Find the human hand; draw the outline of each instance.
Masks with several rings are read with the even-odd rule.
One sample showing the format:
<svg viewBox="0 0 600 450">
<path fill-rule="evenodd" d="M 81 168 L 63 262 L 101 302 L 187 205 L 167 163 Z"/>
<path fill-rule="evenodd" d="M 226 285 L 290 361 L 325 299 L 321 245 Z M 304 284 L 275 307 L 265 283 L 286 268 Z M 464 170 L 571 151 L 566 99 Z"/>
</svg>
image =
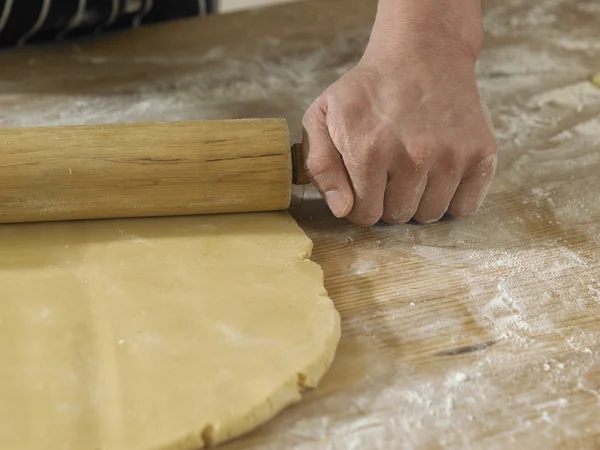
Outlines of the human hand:
<svg viewBox="0 0 600 450">
<path fill-rule="evenodd" d="M 403 223 L 413 219 L 421 223 L 437 221 L 447 213 L 458 218 L 473 214 L 480 206 L 495 172 L 497 147 L 488 110 L 481 100 L 475 78 L 475 58 L 458 56 L 451 52 L 413 52 L 409 50 L 392 58 L 384 52 L 367 52 L 359 64 L 324 92 L 310 107 L 303 120 L 304 134 L 303 140 L 306 171 L 336 217 L 344 217 L 361 226 L 371 226 L 381 219 L 389 223 Z"/>
</svg>

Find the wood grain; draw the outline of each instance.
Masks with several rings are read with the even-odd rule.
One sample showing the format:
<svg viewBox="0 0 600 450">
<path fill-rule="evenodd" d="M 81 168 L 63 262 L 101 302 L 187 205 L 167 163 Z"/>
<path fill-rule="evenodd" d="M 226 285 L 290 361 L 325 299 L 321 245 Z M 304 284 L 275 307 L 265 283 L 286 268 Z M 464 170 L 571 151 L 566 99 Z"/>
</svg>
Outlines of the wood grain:
<svg viewBox="0 0 600 450">
<path fill-rule="evenodd" d="M 0 128 L 0 223 L 19 222 L 202 214 L 281 210 L 289 206 L 291 196 L 292 166 L 288 128 L 284 120 L 263 119 L 253 120 L 126 124 L 35 128 Z"/>
<path fill-rule="evenodd" d="M 600 91 L 589 82 L 600 61 L 598 26 L 600 15 L 596 1 L 545 0 L 530 2 L 485 1 L 486 46 L 477 68 L 480 87 L 490 107 L 501 147 L 497 178 L 482 210 L 473 219 L 418 226 L 358 228 L 332 218 L 314 192 L 307 187 L 293 215 L 315 243 L 313 257 L 325 270 L 326 286 L 342 316 L 343 336 L 333 368 L 319 388 L 306 394 L 305 400 L 254 433 L 220 447 L 227 450 L 332 449 L 567 449 L 598 450 L 600 444 Z M 36 125 L 178 118 L 191 120 L 248 117 L 287 117 L 294 140 L 300 139 L 302 114 L 318 94 L 359 60 L 372 24 L 376 3 L 359 0 L 314 0 L 251 12 L 179 22 L 92 40 L 86 44 L 14 51 L 0 56 L 0 123 L 7 125 Z"/>
</svg>

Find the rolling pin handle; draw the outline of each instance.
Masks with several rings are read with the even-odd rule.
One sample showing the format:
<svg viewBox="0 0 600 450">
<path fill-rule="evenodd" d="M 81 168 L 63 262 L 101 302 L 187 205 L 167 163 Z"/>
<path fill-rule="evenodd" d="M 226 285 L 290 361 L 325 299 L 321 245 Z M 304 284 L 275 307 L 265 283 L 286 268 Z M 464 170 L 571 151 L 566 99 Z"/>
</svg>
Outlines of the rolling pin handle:
<svg viewBox="0 0 600 450">
<path fill-rule="evenodd" d="M 302 144 L 297 143 L 292 145 L 291 150 L 292 160 L 293 174 L 293 178 L 292 183 L 295 185 L 307 185 L 311 183 L 310 179 L 305 171 L 303 155 Z"/>
</svg>

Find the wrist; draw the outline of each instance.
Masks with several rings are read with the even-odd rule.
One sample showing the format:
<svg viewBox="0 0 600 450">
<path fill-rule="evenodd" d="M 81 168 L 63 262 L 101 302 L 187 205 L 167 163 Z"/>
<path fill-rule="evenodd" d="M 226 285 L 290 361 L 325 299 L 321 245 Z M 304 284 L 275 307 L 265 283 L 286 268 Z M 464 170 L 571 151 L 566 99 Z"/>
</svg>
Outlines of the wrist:
<svg viewBox="0 0 600 450">
<path fill-rule="evenodd" d="M 409 61 L 429 63 L 433 60 L 450 61 L 474 65 L 483 46 L 483 27 L 480 0 L 454 0 L 450 2 L 435 0 L 380 0 L 374 27 L 365 54 L 365 59 L 382 60 L 392 64 L 397 60 L 405 64 Z"/>
</svg>

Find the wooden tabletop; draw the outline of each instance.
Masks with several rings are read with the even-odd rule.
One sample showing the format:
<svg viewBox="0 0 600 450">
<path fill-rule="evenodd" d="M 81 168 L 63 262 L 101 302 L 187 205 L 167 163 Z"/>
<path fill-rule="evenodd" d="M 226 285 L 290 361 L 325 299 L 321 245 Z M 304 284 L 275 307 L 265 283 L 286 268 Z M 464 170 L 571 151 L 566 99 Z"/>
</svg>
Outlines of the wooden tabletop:
<svg viewBox="0 0 600 450">
<path fill-rule="evenodd" d="M 485 2 L 486 47 L 478 67 L 479 83 L 492 111 L 500 144 L 500 160 L 497 178 L 482 210 L 474 219 L 429 225 L 383 226 L 361 229 L 332 218 L 312 191 L 308 190 L 292 213 L 315 243 L 313 259 L 324 267 L 327 288 L 343 318 L 343 336 L 334 366 L 319 388 L 306 394 L 304 401 L 255 432 L 221 447 L 228 450 L 457 448 L 600 449 L 600 90 L 589 81 L 600 68 L 600 7 L 596 1 L 546 0 L 519 2 L 492 0 Z M 0 54 L 0 125 L 39 125 L 257 117 L 286 117 L 298 140 L 301 116 L 314 97 L 358 61 L 373 20 L 375 2 L 360 0 L 317 0 L 232 15 L 183 21 L 62 46 L 25 49 Z"/>
</svg>

